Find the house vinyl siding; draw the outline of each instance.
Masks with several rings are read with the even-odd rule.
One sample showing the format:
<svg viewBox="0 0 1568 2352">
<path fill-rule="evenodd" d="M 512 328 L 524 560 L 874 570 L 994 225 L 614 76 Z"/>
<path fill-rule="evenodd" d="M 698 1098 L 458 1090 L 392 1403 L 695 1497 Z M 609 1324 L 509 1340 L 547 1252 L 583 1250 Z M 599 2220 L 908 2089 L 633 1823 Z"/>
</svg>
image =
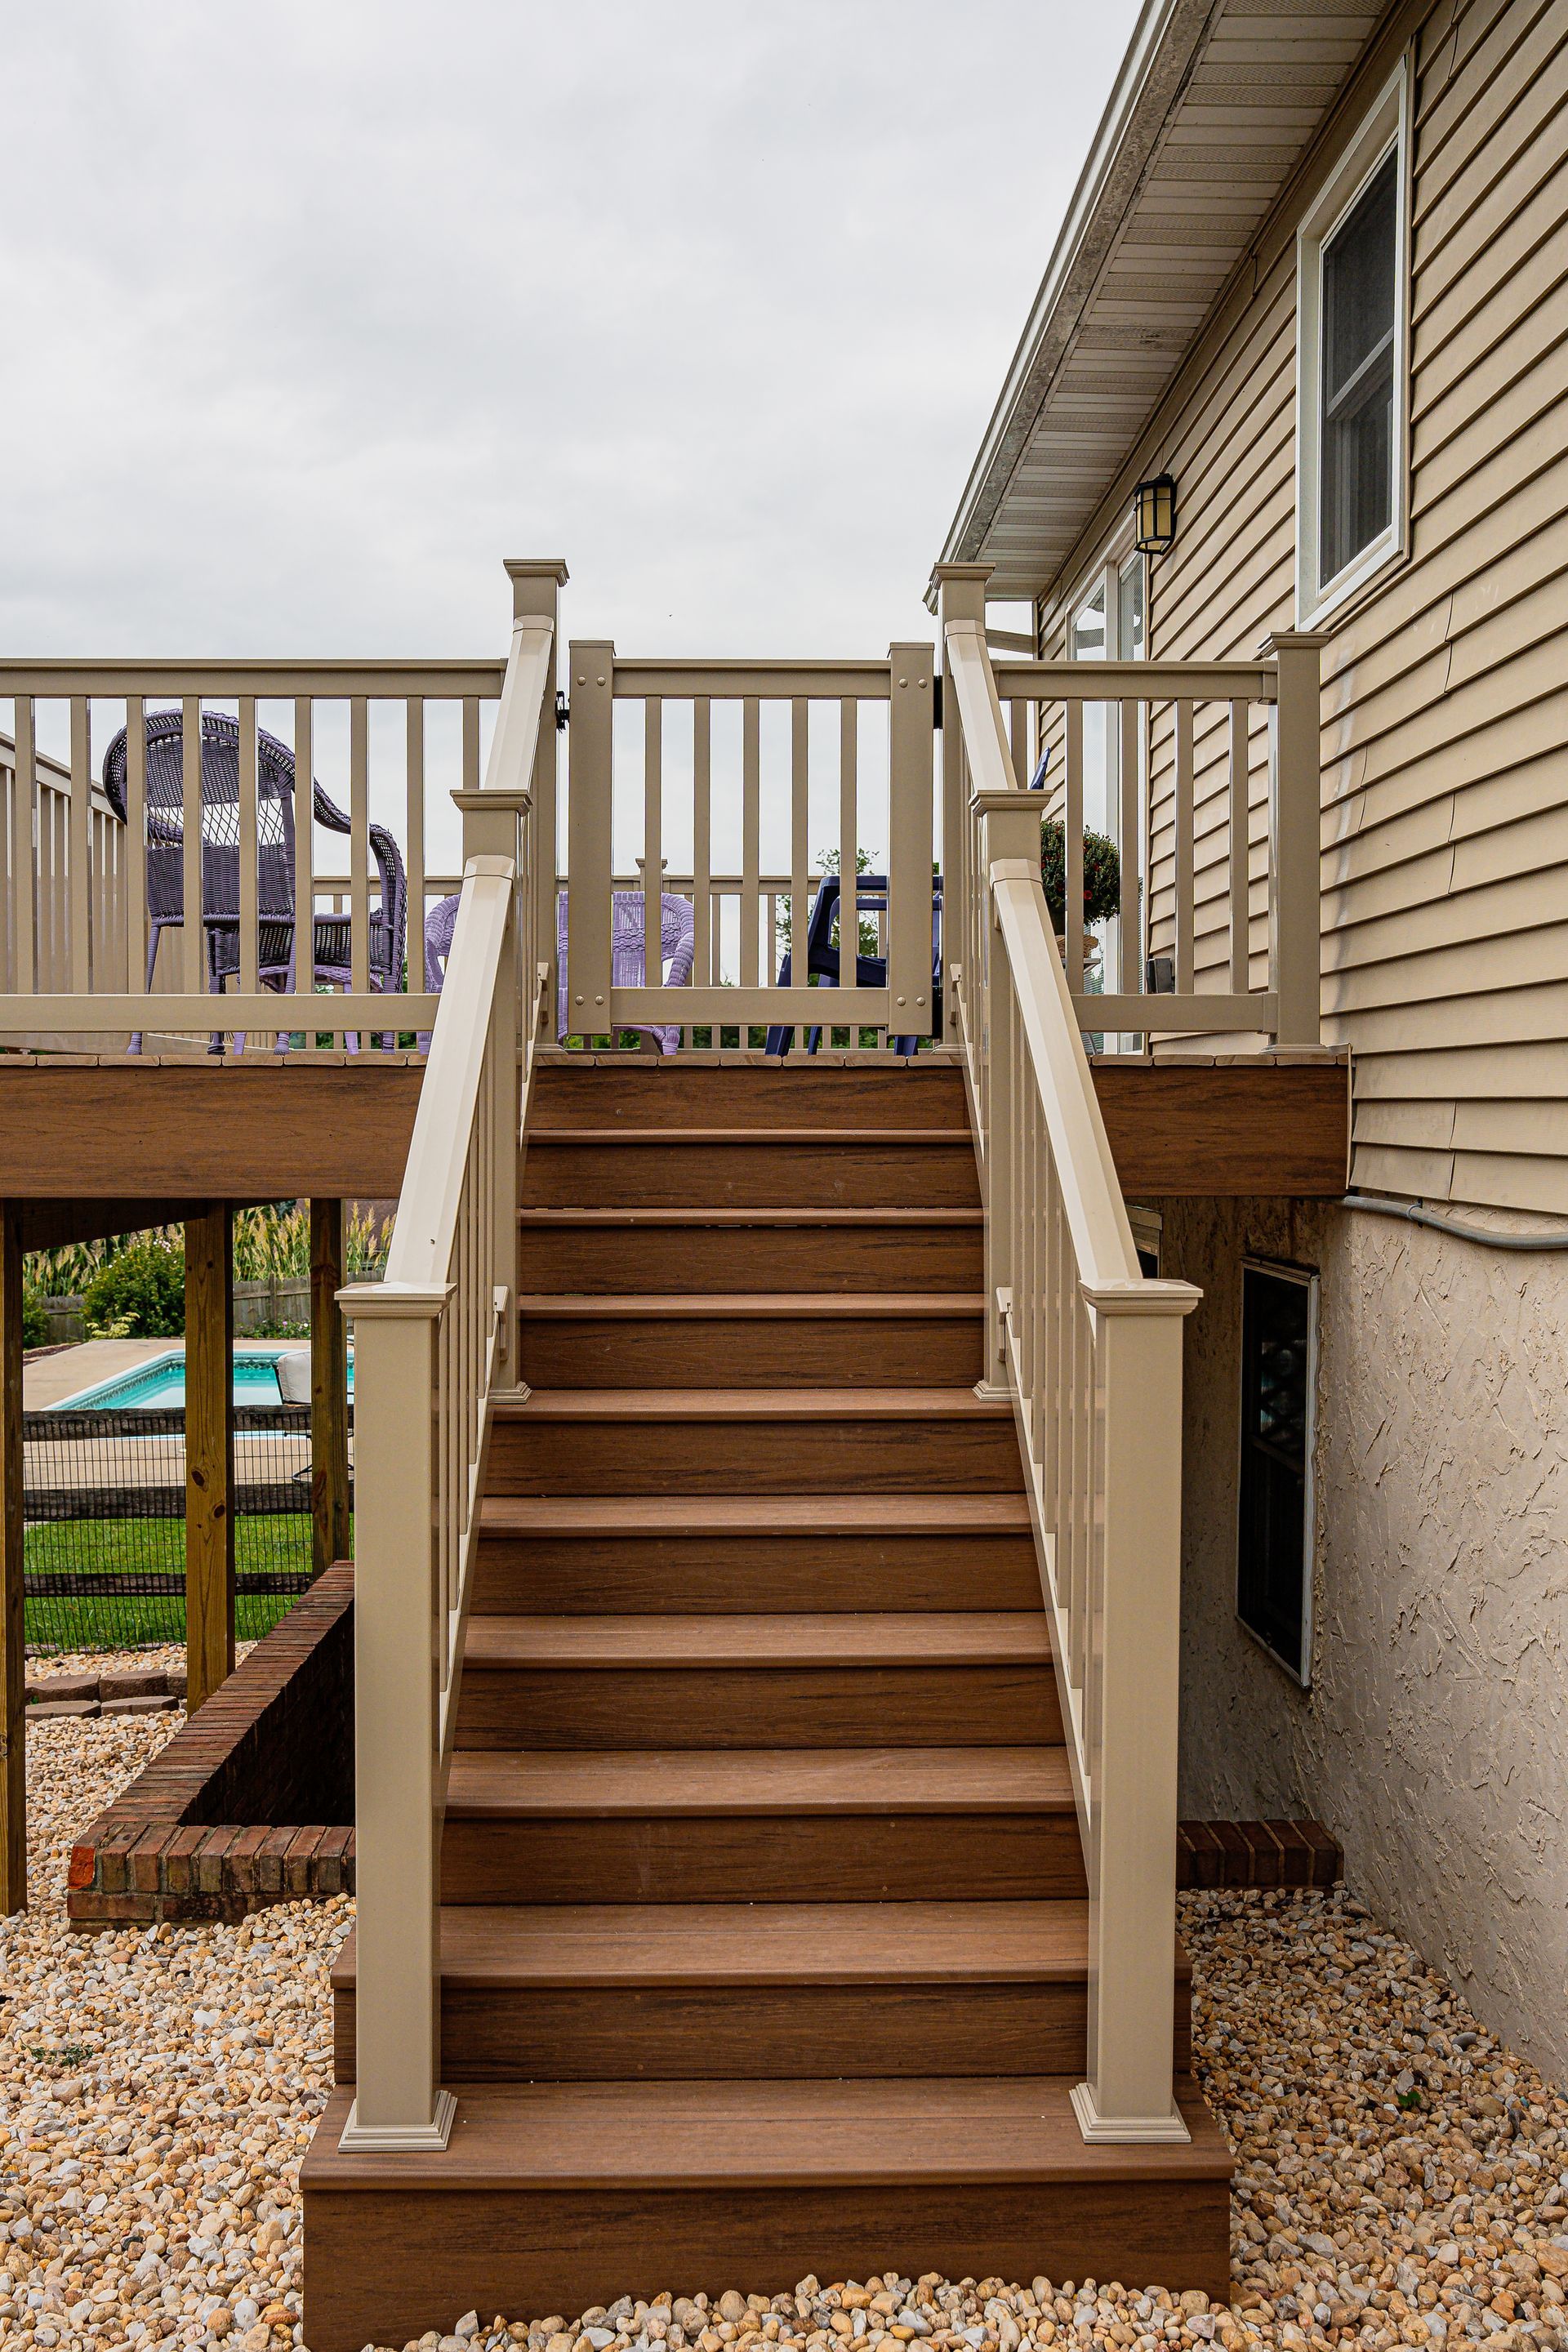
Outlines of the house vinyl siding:
<svg viewBox="0 0 1568 2352">
<path fill-rule="evenodd" d="M 1411 68 L 1407 550 L 1323 624 L 1323 1035 L 1354 1050 L 1353 1180 L 1372 1189 L 1552 1213 L 1568 1213 L 1568 13 L 1554 0 L 1438 0 L 1403 11 L 1368 56 L 1295 188 L 1288 192 L 1038 617 L 1043 653 L 1065 651 L 1067 615 L 1139 476 L 1168 469 L 1179 483 L 1176 541 L 1149 570 L 1149 646 L 1157 657 L 1250 656 L 1268 630 L 1295 625 L 1297 228 L 1408 45 Z M 1228 986 L 1226 712 L 1199 708 L 1195 735 L 1196 968 L 1200 988 Z M 1156 709 L 1150 718 L 1150 950 L 1169 953 L 1173 939 L 1171 712 Z M 1266 980 L 1267 737 L 1260 713 L 1251 737 L 1251 980 Z"/>
</svg>

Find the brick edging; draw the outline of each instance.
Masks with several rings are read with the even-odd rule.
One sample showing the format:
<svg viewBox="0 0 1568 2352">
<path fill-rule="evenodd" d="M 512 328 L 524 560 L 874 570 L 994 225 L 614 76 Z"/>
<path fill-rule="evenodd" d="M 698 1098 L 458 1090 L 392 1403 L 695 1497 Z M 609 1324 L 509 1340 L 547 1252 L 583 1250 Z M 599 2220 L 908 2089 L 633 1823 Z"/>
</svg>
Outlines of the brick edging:
<svg viewBox="0 0 1568 2352">
<path fill-rule="evenodd" d="M 209 1817 L 216 1792 L 245 1747 L 263 1737 L 268 1717 L 284 1706 L 288 1692 L 353 1609 L 353 1563 L 342 1562 L 328 1570 L 89 1829 L 72 1849 L 68 1881 L 68 1919 L 78 1930 L 169 1921 L 234 1920 L 275 1901 L 327 1898 L 354 1890 L 354 1831 L 346 1824 L 214 1823 Z"/>
<path fill-rule="evenodd" d="M 1342 1849 L 1321 1822 L 1311 1820 L 1267 1822 L 1192 1821 L 1178 1823 L 1177 1885 L 1184 1889 L 1325 1886 L 1343 1877 Z"/>
</svg>

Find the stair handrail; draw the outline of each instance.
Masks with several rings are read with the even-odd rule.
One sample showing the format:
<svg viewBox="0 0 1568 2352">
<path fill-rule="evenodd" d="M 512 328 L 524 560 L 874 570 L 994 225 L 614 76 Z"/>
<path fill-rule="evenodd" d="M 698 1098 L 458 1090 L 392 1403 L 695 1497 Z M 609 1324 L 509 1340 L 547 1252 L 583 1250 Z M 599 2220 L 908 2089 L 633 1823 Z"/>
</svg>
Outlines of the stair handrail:
<svg viewBox="0 0 1568 2352">
<path fill-rule="evenodd" d="M 1185 2140 L 1174 2084 L 1174 1920 L 1180 1621 L 1182 1319 L 1199 1301 L 1196 1288 L 1142 1274 L 1040 877 L 1040 801 L 1018 787 L 980 615 L 945 616 L 946 698 L 957 723 L 943 756 L 959 762 L 968 792 L 958 853 L 960 950 L 952 982 L 979 1150 L 984 1202 L 987 1371 L 981 1391 L 1011 1396 L 1017 1422 L 1089 1886 L 1089 2074 L 1071 2097 L 1086 2141 Z"/>
<path fill-rule="evenodd" d="M 492 1405 L 498 1391 L 518 1383 L 515 1276 L 520 1140 L 550 966 L 535 955 L 537 855 L 531 784 L 550 683 L 552 623 L 527 614 L 515 622 L 500 711 L 482 786 L 452 794 L 464 817 L 464 877 L 384 1280 L 350 1286 L 337 1295 L 355 1330 L 355 1716 L 357 1945 L 355 2096 L 339 2145 L 359 2154 L 445 2147 L 456 2105 L 440 2083 L 438 1914 L 442 1818 Z"/>
</svg>

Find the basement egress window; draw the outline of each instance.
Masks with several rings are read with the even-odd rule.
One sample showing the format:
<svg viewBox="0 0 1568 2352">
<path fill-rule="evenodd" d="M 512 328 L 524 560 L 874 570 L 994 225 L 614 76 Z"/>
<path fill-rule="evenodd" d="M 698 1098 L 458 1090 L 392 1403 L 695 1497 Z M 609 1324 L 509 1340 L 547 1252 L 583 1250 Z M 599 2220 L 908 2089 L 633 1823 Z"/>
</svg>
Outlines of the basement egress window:
<svg viewBox="0 0 1568 2352">
<path fill-rule="evenodd" d="M 1304 1688 L 1310 1679 L 1311 1594 L 1318 1276 L 1308 1269 L 1250 1260 L 1243 1265 L 1241 1427 L 1237 1607 L 1242 1623 Z"/>
<path fill-rule="evenodd" d="M 1301 229 L 1299 246 L 1299 609 L 1302 622 L 1315 618 L 1363 583 L 1404 546 L 1406 265 L 1405 77 L 1402 71 L 1390 84 Z"/>
</svg>

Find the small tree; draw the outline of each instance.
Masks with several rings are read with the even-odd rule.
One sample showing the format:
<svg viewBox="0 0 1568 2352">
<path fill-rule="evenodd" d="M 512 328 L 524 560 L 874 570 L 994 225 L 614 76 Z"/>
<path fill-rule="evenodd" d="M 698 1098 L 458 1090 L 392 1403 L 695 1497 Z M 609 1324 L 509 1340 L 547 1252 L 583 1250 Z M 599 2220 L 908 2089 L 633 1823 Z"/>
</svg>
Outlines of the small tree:
<svg viewBox="0 0 1568 2352">
<path fill-rule="evenodd" d="M 184 1334 L 184 1260 L 183 1248 L 155 1240 L 134 1244 L 107 1263 L 88 1285 L 83 1294 L 83 1307 L 89 1330 L 95 1336 L 172 1338 Z"/>
<path fill-rule="evenodd" d="M 1107 836 L 1086 828 L 1083 836 L 1083 919 L 1086 928 L 1115 919 L 1121 908 L 1121 867 L 1117 847 Z M 1042 819 L 1041 864 L 1042 885 L 1053 927 L 1058 937 L 1066 933 L 1066 832 L 1061 818 Z"/>
<path fill-rule="evenodd" d="M 36 1291 L 24 1286 L 23 1295 L 23 1344 L 25 1349 L 33 1349 L 46 1345 L 49 1339 L 50 1331 L 41 1296 Z"/>
</svg>

